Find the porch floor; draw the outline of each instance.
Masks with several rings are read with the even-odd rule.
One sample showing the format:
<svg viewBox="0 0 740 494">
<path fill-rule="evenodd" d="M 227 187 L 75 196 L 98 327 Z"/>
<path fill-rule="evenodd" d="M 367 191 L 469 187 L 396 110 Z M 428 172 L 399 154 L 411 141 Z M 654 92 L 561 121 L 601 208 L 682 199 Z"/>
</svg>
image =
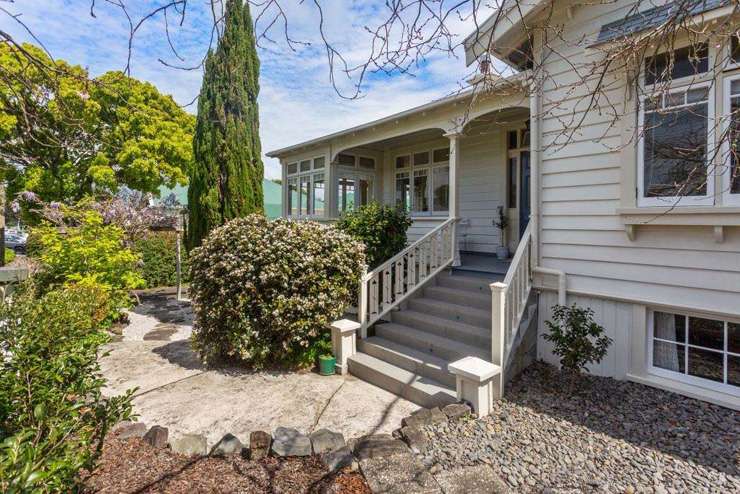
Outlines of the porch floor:
<svg viewBox="0 0 740 494">
<path fill-rule="evenodd" d="M 500 275 L 502 279 L 506 274 L 510 264 L 510 260 L 499 260 L 496 256 L 482 253 L 466 252 L 461 252 L 461 266 L 454 268 L 455 270 L 465 272 Z"/>
</svg>

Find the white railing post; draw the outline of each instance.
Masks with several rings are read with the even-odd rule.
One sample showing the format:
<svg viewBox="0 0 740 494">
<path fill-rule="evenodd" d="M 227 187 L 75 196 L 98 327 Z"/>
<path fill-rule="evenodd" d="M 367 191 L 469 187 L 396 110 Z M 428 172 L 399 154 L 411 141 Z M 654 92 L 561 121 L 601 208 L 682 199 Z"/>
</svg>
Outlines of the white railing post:
<svg viewBox="0 0 740 494">
<path fill-rule="evenodd" d="M 358 320 L 360 327 L 361 338 L 365 339 L 367 336 L 367 309 L 368 289 L 367 270 L 365 266 L 362 271 L 359 294 L 358 307 Z"/>
<path fill-rule="evenodd" d="M 505 357 L 506 340 L 505 342 L 506 324 L 506 297 L 507 285 L 503 283 L 497 282 L 490 285 L 492 296 L 492 363 L 499 366 L 502 369 L 499 375 L 498 390 L 498 396 L 502 398 L 503 394 Z"/>
</svg>

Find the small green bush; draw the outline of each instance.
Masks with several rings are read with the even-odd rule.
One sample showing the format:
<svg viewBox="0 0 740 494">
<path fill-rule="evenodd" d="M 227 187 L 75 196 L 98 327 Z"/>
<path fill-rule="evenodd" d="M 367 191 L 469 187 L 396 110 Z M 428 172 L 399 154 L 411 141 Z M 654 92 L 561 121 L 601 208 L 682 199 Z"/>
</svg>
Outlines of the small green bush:
<svg viewBox="0 0 740 494">
<path fill-rule="evenodd" d="M 356 293 L 365 259 L 362 244 L 336 229 L 312 221 L 298 222 L 282 219 L 270 221 L 261 215 L 251 215 L 230 222 L 212 231 L 199 248 L 193 249 L 190 256 L 190 292 L 195 318 L 192 340 L 195 349 L 207 364 L 222 359 L 240 362 L 258 369 L 269 365 L 306 366 L 326 349 L 327 324 L 341 317 Z"/>
<path fill-rule="evenodd" d="M 153 232 L 134 242 L 134 251 L 139 254 L 142 260 L 142 275 L 146 282 L 147 287 L 173 286 L 177 284 L 176 259 L 176 245 L 177 237 L 175 232 Z M 183 278 L 186 278 L 188 271 L 188 258 L 184 246 L 181 250 L 181 266 Z"/>
<path fill-rule="evenodd" d="M 372 202 L 357 209 L 346 212 L 342 215 L 336 226 L 341 230 L 359 240 L 365 243 L 368 266 L 373 269 L 404 249 L 407 243 L 407 231 L 412 222 L 407 212 L 400 208 L 380 205 L 376 202 Z"/>
<path fill-rule="evenodd" d="M 553 308 L 553 321 L 545 321 L 550 332 L 542 336 L 554 344 L 554 353 L 560 357 L 560 364 L 565 370 L 579 372 L 586 369 L 587 365 L 591 363 L 599 363 L 604 357 L 612 340 L 604 334 L 604 328 L 593 321 L 594 312 L 589 308 L 584 309 L 575 305 L 569 307 L 557 305 Z"/>
<path fill-rule="evenodd" d="M 138 271 L 139 257 L 124 245 L 124 231 L 116 226 L 104 224 L 102 214 L 84 207 L 65 209 L 66 221 L 62 226 L 45 222 L 32 229 L 33 247 L 32 251 L 40 264 L 40 270 L 36 275 L 42 292 L 70 284 L 92 285 L 101 287 L 108 292 L 113 301 L 110 317 L 115 318 L 120 308 L 130 306 L 129 290 L 145 286 L 145 282 Z"/>
<path fill-rule="evenodd" d="M 39 299 L 33 297 L 34 290 L 23 287 L 13 295 L 13 302 L 0 304 L 0 384 L 0 492 L 74 492 L 80 483 L 80 469 L 92 471 L 100 454 L 103 439 L 112 425 L 131 416 L 131 391 L 120 397 L 104 398 L 100 392 L 105 383 L 101 375 L 98 360 L 99 347 L 108 340 L 101 327 L 110 310 L 111 302 L 102 287 L 72 285 L 46 294 Z"/>
<path fill-rule="evenodd" d="M 12 263 L 16 256 L 16 254 L 14 250 L 9 248 L 5 248 L 4 255 L 4 260 L 5 264 L 7 264 Z"/>
</svg>

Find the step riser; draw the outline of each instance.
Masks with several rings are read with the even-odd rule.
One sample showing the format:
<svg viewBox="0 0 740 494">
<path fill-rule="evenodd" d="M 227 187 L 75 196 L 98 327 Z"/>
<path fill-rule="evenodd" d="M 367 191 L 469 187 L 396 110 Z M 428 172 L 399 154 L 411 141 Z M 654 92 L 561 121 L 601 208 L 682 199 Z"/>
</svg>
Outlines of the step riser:
<svg viewBox="0 0 740 494">
<path fill-rule="evenodd" d="M 424 290 L 424 296 L 428 298 L 475 308 L 483 310 L 491 310 L 492 304 L 491 296 L 485 297 L 466 290 L 458 290 L 453 292 L 440 290 L 436 287 L 429 287 Z"/>
<path fill-rule="evenodd" d="M 440 319 L 425 318 L 423 314 L 413 314 L 406 311 L 398 311 L 391 314 L 392 321 L 401 324 L 412 327 L 421 331 L 425 331 L 463 343 L 480 348 L 491 348 L 490 328 L 486 337 L 465 327 L 459 326 L 455 321 Z"/>
<path fill-rule="evenodd" d="M 410 308 L 419 312 L 427 313 L 435 316 L 484 328 L 491 327 L 491 318 L 490 314 L 486 316 L 476 314 L 473 310 L 470 310 L 465 307 L 459 307 L 451 308 L 447 306 L 439 305 L 434 304 L 434 300 L 415 299 L 409 302 Z"/>
<path fill-rule="evenodd" d="M 383 361 L 414 373 L 418 375 L 428 377 L 441 383 L 454 388 L 456 384 L 455 377 L 445 369 L 441 369 L 420 363 L 401 354 L 386 349 L 379 345 L 369 344 L 362 340 L 358 340 L 358 351 L 368 354 Z"/>
<path fill-rule="evenodd" d="M 402 397 L 420 406 L 428 408 L 432 408 L 436 406 L 442 406 L 456 402 L 455 398 L 447 394 L 439 393 L 435 395 L 431 395 L 397 380 L 357 361 L 349 360 L 349 372 L 353 375 L 380 388 Z"/>
<path fill-rule="evenodd" d="M 400 330 L 390 329 L 381 324 L 375 327 L 376 335 L 386 339 L 438 357 L 451 362 L 455 361 L 468 356 L 468 352 L 460 352 L 448 346 L 443 345 L 439 345 L 434 342 L 425 340 L 416 335 Z"/>
<path fill-rule="evenodd" d="M 438 285 L 451 288 L 478 292 L 484 294 L 490 294 L 491 292 L 490 283 L 483 279 L 479 281 L 474 279 L 466 278 L 462 278 L 457 276 L 441 275 L 437 277 Z"/>
</svg>

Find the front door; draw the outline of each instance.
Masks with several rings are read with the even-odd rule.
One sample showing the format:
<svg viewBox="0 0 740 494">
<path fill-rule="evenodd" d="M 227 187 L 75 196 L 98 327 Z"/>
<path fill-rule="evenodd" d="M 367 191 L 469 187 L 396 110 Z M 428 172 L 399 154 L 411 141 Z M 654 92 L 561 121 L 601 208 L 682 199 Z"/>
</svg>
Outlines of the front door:
<svg viewBox="0 0 740 494">
<path fill-rule="evenodd" d="M 531 192 L 530 187 L 530 177 L 531 173 L 530 166 L 530 151 L 522 151 L 520 155 L 520 188 L 519 211 L 519 219 L 520 239 L 523 234 L 528 224 L 530 217 L 531 207 L 530 196 Z"/>
</svg>

